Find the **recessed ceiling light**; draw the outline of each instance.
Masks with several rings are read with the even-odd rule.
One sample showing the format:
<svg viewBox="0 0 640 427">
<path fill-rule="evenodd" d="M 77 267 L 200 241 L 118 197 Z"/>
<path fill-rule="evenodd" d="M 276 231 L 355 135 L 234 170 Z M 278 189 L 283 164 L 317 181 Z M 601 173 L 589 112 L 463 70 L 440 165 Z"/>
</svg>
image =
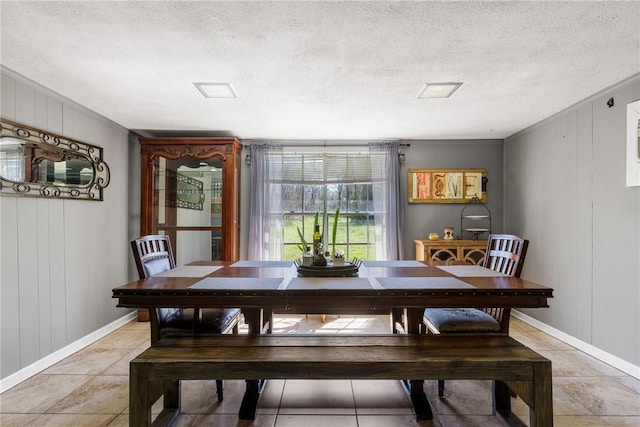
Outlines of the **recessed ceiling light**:
<svg viewBox="0 0 640 427">
<path fill-rule="evenodd" d="M 196 87 L 202 94 L 206 98 L 237 98 L 237 95 L 230 83 L 201 82 L 193 82 Z"/>
<path fill-rule="evenodd" d="M 446 98 L 450 97 L 453 92 L 459 88 L 462 84 L 462 82 L 449 82 L 445 83 L 426 83 L 416 98 Z"/>
</svg>

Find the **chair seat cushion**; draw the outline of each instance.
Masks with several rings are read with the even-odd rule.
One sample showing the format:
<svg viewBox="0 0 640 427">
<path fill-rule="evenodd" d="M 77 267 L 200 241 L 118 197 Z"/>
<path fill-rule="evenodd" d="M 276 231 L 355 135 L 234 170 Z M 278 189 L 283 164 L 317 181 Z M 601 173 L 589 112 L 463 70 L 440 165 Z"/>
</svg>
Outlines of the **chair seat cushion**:
<svg viewBox="0 0 640 427">
<path fill-rule="evenodd" d="M 427 308 L 424 312 L 424 320 L 427 321 L 437 328 L 440 333 L 485 332 L 500 332 L 501 328 L 499 322 L 493 317 L 481 310 L 470 308 Z"/>
<path fill-rule="evenodd" d="M 193 331 L 193 319 L 194 309 L 173 309 L 170 315 L 163 318 L 159 325 L 159 333 L 162 338 L 180 336 L 191 336 L 195 334 L 204 335 L 210 334 L 215 335 L 220 334 L 232 327 L 239 321 L 240 309 L 236 308 L 226 309 L 209 308 L 205 309 L 200 309 L 201 317 L 197 331 Z"/>
</svg>

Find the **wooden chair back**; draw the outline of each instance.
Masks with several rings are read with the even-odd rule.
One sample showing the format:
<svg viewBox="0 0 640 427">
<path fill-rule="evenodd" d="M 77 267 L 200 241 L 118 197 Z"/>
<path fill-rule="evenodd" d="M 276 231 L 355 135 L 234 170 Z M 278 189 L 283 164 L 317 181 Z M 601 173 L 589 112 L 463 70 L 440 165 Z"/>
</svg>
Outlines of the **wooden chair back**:
<svg viewBox="0 0 640 427">
<path fill-rule="evenodd" d="M 162 333 L 175 333 L 193 335 L 203 332 L 207 333 L 217 329 L 221 333 L 238 333 L 238 325 L 240 313 L 239 309 L 204 309 L 203 313 L 199 308 L 188 309 L 176 308 L 148 308 L 149 313 L 151 344 L 158 342 L 161 338 Z M 146 235 L 131 241 L 131 245 L 136 265 L 141 280 L 176 267 L 175 260 L 169 237 L 165 235 Z M 223 385 L 222 380 L 216 380 L 218 401 L 223 401 Z M 205 330 L 201 331 L 202 324 Z"/>
<path fill-rule="evenodd" d="M 494 234 L 489 236 L 486 253 L 483 266 L 510 276 L 520 277 L 523 267 L 528 247 L 529 241 L 518 236 L 505 234 Z M 493 317 L 499 322 L 502 333 L 508 333 L 509 329 L 510 313 L 510 308 L 483 308 L 481 309 Z"/>
<path fill-rule="evenodd" d="M 140 279 L 143 279 L 162 272 L 175 268 L 176 265 L 169 237 L 165 235 L 146 235 L 131 241 L 133 253 Z"/>
<path fill-rule="evenodd" d="M 131 245 L 136 265 L 140 279 L 144 279 L 171 269 L 175 268 L 176 265 L 169 237 L 165 235 L 146 235 L 131 241 Z M 174 308 L 159 308 L 153 309 L 149 308 L 149 315 L 151 338 L 151 342 L 154 343 L 160 339 L 160 330 L 165 319 L 169 319 L 181 309 Z"/>
<path fill-rule="evenodd" d="M 486 253 L 483 265 L 485 267 L 510 276 L 520 277 L 523 267 L 529 241 L 518 236 L 505 234 L 494 234 L 489 236 Z"/>
</svg>

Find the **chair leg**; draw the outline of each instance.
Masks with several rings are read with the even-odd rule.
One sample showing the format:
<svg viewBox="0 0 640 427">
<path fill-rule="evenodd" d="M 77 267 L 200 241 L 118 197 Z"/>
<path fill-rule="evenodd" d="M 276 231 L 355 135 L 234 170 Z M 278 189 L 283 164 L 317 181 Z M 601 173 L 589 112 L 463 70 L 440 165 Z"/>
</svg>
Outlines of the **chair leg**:
<svg viewBox="0 0 640 427">
<path fill-rule="evenodd" d="M 218 401 L 223 401 L 223 380 L 216 380 L 216 389 Z"/>
<path fill-rule="evenodd" d="M 438 397 L 440 397 L 440 398 L 444 396 L 444 385 L 445 381 L 443 380 L 437 380 L 438 392 Z"/>
</svg>

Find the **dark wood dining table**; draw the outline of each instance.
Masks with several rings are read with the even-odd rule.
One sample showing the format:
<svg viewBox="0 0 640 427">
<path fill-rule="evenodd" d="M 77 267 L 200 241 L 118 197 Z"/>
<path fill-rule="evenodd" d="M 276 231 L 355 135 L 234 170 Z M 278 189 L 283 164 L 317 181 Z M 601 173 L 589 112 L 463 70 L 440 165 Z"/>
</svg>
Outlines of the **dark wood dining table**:
<svg viewBox="0 0 640 427">
<path fill-rule="evenodd" d="M 294 263 L 249 261 L 230 262 L 212 261 L 196 261 L 153 277 L 132 282 L 113 289 L 113 298 L 117 298 L 119 307 L 138 308 L 169 307 L 199 308 L 216 307 L 237 307 L 242 310 L 249 334 L 257 335 L 263 332 L 273 313 L 323 313 L 390 314 L 391 325 L 399 323 L 407 334 L 422 334 L 422 318 L 425 307 L 482 307 L 537 308 L 548 306 L 548 299 L 553 297 L 553 289 L 523 279 L 502 275 L 478 266 L 411 261 L 392 261 L 364 262 L 355 275 L 348 277 L 300 277 Z M 418 417 L 429 418 L 431 413 L 421 380 L 410 380 L 411 397 Z M 245 400 L 257 402 L 258 384 L 248 380 Z M 240 418 L 252 418 L 245 408 L 245 417 L 241 406 Z"/>
</svg>

